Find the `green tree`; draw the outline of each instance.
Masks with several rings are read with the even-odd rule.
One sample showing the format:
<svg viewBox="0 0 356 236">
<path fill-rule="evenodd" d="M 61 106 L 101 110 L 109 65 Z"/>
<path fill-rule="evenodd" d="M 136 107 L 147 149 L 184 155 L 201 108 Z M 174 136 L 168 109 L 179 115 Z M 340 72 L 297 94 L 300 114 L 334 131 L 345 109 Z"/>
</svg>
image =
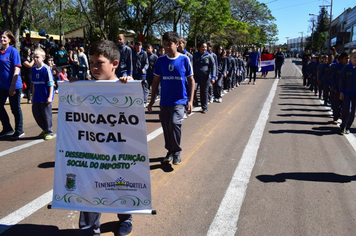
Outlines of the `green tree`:
<svg viewBox="0 0 356 236">
<path fill-rule="evenodd" d="M 1 12 L 3 21 L 3 25 L 4 29 L 8 29 L 12 31 L 14 35 L 17 40 L 17 45 L 15 46 L 19 48 L 19 42 L 20 26 L 24 16 L 26 5 L 27 7 L 27 0 L 1 0 L 0 3 Z"/>
</svg>

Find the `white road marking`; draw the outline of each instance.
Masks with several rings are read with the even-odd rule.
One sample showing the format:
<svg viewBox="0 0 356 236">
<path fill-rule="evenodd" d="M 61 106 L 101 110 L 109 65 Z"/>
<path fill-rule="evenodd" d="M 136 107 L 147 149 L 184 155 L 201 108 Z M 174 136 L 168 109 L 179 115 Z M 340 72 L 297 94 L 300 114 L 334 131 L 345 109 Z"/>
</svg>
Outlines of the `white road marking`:
<svg viewBox="0 0 356 236">
<path fill-rule="evenodd" d="M 32 141 L 31 142 L 23 144 L 7 150 L 0 152 L 0 157 L 3 156 L 13 153 L 22 149 L 27 148 L 31 146 L 35 145 L 39 143 L 44 142 L 44 140 L 42 139 L 38 140 Z"/>
<path fill-rule="evenodd" d="M 52 201 L 53 190 L 51 190 L 46 193 L 12 213 L 1 219 L 0 220 L 0 234 L 2 233 L 14 225 L 21 221 L 41 208 L 47 205 Z"/>
<path fill-rule="evenodd" d="M 265 102 L 261 112 L 247 144 L 245 148 L 240 161 L 236 169 L 223 199 L 211 225 L 207 234 L 209 236 L 232 236 L 236 234 L 237 228 L 237 224 L 240 212 L 244 199 L 253 167 L 254 167 L 258 151 L 265 127 L 269 116 L 269 112 L 276 92 L 277 86 L 279 80 L 275 79 L 270 92 Z"/>
<path fill-rule="evenodd" d="M 48 192 L 37 198 L 31 202 L 8 215 L 1 219 L 0 220 L 0 234 L 10 228 L 14 225 L 20 222 L 43 207 L 51 203 L 53 193 L 53 189 Z M 45 141 L 41 138 L 40 140 L 36 140 L 16 147 L 0 152 L 0 157 L 20 150 L 37 144 Z M 147 135 L 147 142 L 152 140 L 164 132 L 161 127 L 151 133 Z M 193 114 L 201 109 L 200 107 L 195 107 L 192 112 L 189 116 L 193 115 Z M 69 215 L 73 214 L 71 211 Z"/>
</svg>

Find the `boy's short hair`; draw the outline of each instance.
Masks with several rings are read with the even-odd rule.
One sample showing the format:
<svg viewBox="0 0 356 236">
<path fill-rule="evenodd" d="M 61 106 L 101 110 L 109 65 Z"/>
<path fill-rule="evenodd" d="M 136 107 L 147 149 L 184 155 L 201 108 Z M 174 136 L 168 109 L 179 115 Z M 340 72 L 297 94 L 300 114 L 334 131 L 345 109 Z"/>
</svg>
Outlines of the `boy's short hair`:
<svg viewBox="0 0 356 236">
<path fill-rule="evenodd" d="M 164 42 L 165 41 L 170 41 L 174 43 L 179 43 L 180 38 L 179 37 L 178 33 L 173 31 L 168 31 L 170 32 L 165 32 L 162 38 Z"/>
<path fill-rule="evenodd" d="M 206 44 L 206 42 L 199 42 L 197 46 L 197 48 L 199 48 L 204 44 Z"/>
<path fill-rule="evenodd" d="M 45 51 L 41 48 L 37 48 L 35 49 L 33 54 L 35 55 L 39 55 L 45 57 L 46 55 Z"/>
<path fill-rule="evenodd" d="M 116 60 L 120 61 L 120 53 L 118 48 L 114 42 L 107 40 L 101 40 L 103 41 L 98 41 L 93 44 L 90 49 L 89 55 L 92 56 L 94 55 L 97 56 L 103 55 L 106 58 L 112 63 L 115 59 Z"/>
<path fill-rule="evenodd" d="M 119 34 L 118 33 L 117 38 L 122 37 L 120 38 L 125 38 L 124 34 Z"/>
<path fill-rule="evenodd" d="M 356 53 L 356 49 L 353 49 L 350 55 L 355 54 Z"/>
<path fill-rule="evenodd" d="M 207 47 L 211 47 L 212 49 L 212 46 L 213 48 L 212 43 L 207 43 Z"/>
<path fill-rule="evenodd" d="M 147 44 L 146 47 L 146 51 L 149 47 L 150 48 L 153 46 L 151 44 Z"/>
<path fill-rule="evenodd" d="M 178 40 L 181 42 L 185 44 L 186 46 L 187 41 L 182 37 Z"/>
<path fill-rule="evenodd" d="M 140 45 L 141 47 L 142 43 L 141 41 L 136 41 L 135 43 L 135 47 L 136 45 Z"/>
<path fill-rule="evenodd" d="M 342 52 L 342 53 L 338 55 L 338 59 L 340 60 L 346 57 L 347 59 L 349 55 L 347 52 Z"/>
</svg>

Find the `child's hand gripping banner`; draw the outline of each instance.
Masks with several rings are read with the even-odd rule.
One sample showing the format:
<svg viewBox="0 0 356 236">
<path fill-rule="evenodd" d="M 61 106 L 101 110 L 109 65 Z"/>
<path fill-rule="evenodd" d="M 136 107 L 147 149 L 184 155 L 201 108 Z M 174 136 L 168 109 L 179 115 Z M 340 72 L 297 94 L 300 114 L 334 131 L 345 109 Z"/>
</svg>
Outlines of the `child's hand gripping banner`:
<svg viewBox="0 0 356 236">
<path fill-rule="evenodd" d="M 142 87 L 140 82 L 131 82 L 124 84 L 118 81 L 80 81 L 73 83 L 60 83 L 58 117 L 54 186 L 52 208 L 68 209 L 91 212 L 102 212 L 136 214 L 151 214 L 151 191 L 150 174 L 147 139 Z"/>
</svg>

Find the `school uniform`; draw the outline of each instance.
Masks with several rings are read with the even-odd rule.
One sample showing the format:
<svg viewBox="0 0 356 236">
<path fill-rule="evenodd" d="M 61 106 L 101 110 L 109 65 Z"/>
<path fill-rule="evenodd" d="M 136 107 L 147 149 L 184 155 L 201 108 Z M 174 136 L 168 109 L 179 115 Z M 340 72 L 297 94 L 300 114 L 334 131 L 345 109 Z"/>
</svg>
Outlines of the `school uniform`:
<svg viewBox="0 0 356 236">
<path fill-rule="evenodd" d="M 285 56 L 284 56 L 283 52 L 278 52 L 274 54 L 275 60 L 275 79 L 278 75 L 278 78 L 281 78 L 281 72 L 282 66 L 285 60 Z"/>
<path fill-rule="evenodd" d="M 342 118 L 342 123 L 340 126 L 341 130 L 344 129 L 349 130 L 353 122 L 355 117 L 356 99 L 356 66 L 353 66 L 350 61 L 342 70 L 340 84 L 340 90 L 344 95 L 343 107 Z"/>
<path fill-rule="evenodd" d="M 221 98 L 223 82 L 224 75 L 226 74 L 227 65 L 227 61 L 225 57 L 221 55 L 221 56 L 218 57 L 218 75 L 215 82 L 213 86 L 214 90 L 214 97 L 215 99 L 219 99 Z"/>
<path fill-rule="evenodd" d="M 217 56 L 214 52 L 210 51 L 210 53 L 208 50 L 208 53 L 212 56 L 214 64 L 214 72 L 213 72 L 211 77 L 210 79 L 216 78 L 218 74 L 217 70 L 218 64 Z M 213 87 L 211 83 L 209 83 L 208 94 L 208 101 L 212 101 L 213 97 Z"/>
<path fill-rule="evenodd" d="M 188 101 L 188 93 L 186 85 L 187 83 L 187 78 L 193 75 L 192 68 L 188 58 L 180 53 L 176 58 L 171 58 L 166 55 L 162 56 L 157 59 L 156 66 L 154 72 L 155 75 L 160 77 L 161 90 L 160 109 L 159 117 L 160 119 L 163 131 L 165 143 L 165 147 L 168 151 L 167 155 L 179 156 L 182 149 L 180 146 L 181 138 L 181 131 L 182 121 L 184 114 L 185 106 Z"/>
<path fill-rule="evenodd" d="M 125 44 L 123 44 L 118 46 L 120 53 L 120 59 L 119 64 L 115 72 L 115 74 L 118 76 L 116 77 L 120 77 L 128 75 L 132 75 L 133 68 L 132 65 L 132 51 L 130 47 Z"/>
<path fill-rule="evenodd" d="M 200 86 L 200 98 L 201 106 L 203 111 L 207 111 L 208 109 L 209 93 L 209 86 L 211 86 L 210 79 L 215 80 L 215 65 L 214 58 L 207 52 L 201 55 L 198 51 L 193 57 L 193 64 L 194 76 L 196 85 L 195 92 L 195 102 L 197 105 L 197 96 L 196 98 L 197 87 Z"/>
<path fill-rule="evenodd" d="M 330 72 L 331 76 L 330 77 L 330 86 L 333 90 L 330 94 L 330 99 L 332 107 L 333 113 L 333 120 L 336 121 L 340 118 L 340 114 L 342 101 L 339 98 L 339 86 L 341 78 L 341 73 L 344 66 L 342 63 L 336 63 L 331 65 Z"/>
<path fill-rule="evenodd" d="M 147 53 L 149 65 L 147 71 L 147 76 L 146 76 L 148 84 L 148 88 L 149 90 L 151 86 L 153 81 L 154 75 L 154 70 L 156 62 L 158 58 L 158 56 L 156 54 L 152 53 Z"/>
<path fill-rule="evenodd" d="M 148 57 L 147 53 L 143 50 L 139 51 L 141 52 L 137 52 L 134 49 L 132 58 L 133 64 L 133 76 L 134 80 L 142 80 L 143 98 L 145 105 L 147 102 L 149 93 L 148 84 L 146 78 L 146 76 L 147 70 L 149 66 Z"/>
</svg>

